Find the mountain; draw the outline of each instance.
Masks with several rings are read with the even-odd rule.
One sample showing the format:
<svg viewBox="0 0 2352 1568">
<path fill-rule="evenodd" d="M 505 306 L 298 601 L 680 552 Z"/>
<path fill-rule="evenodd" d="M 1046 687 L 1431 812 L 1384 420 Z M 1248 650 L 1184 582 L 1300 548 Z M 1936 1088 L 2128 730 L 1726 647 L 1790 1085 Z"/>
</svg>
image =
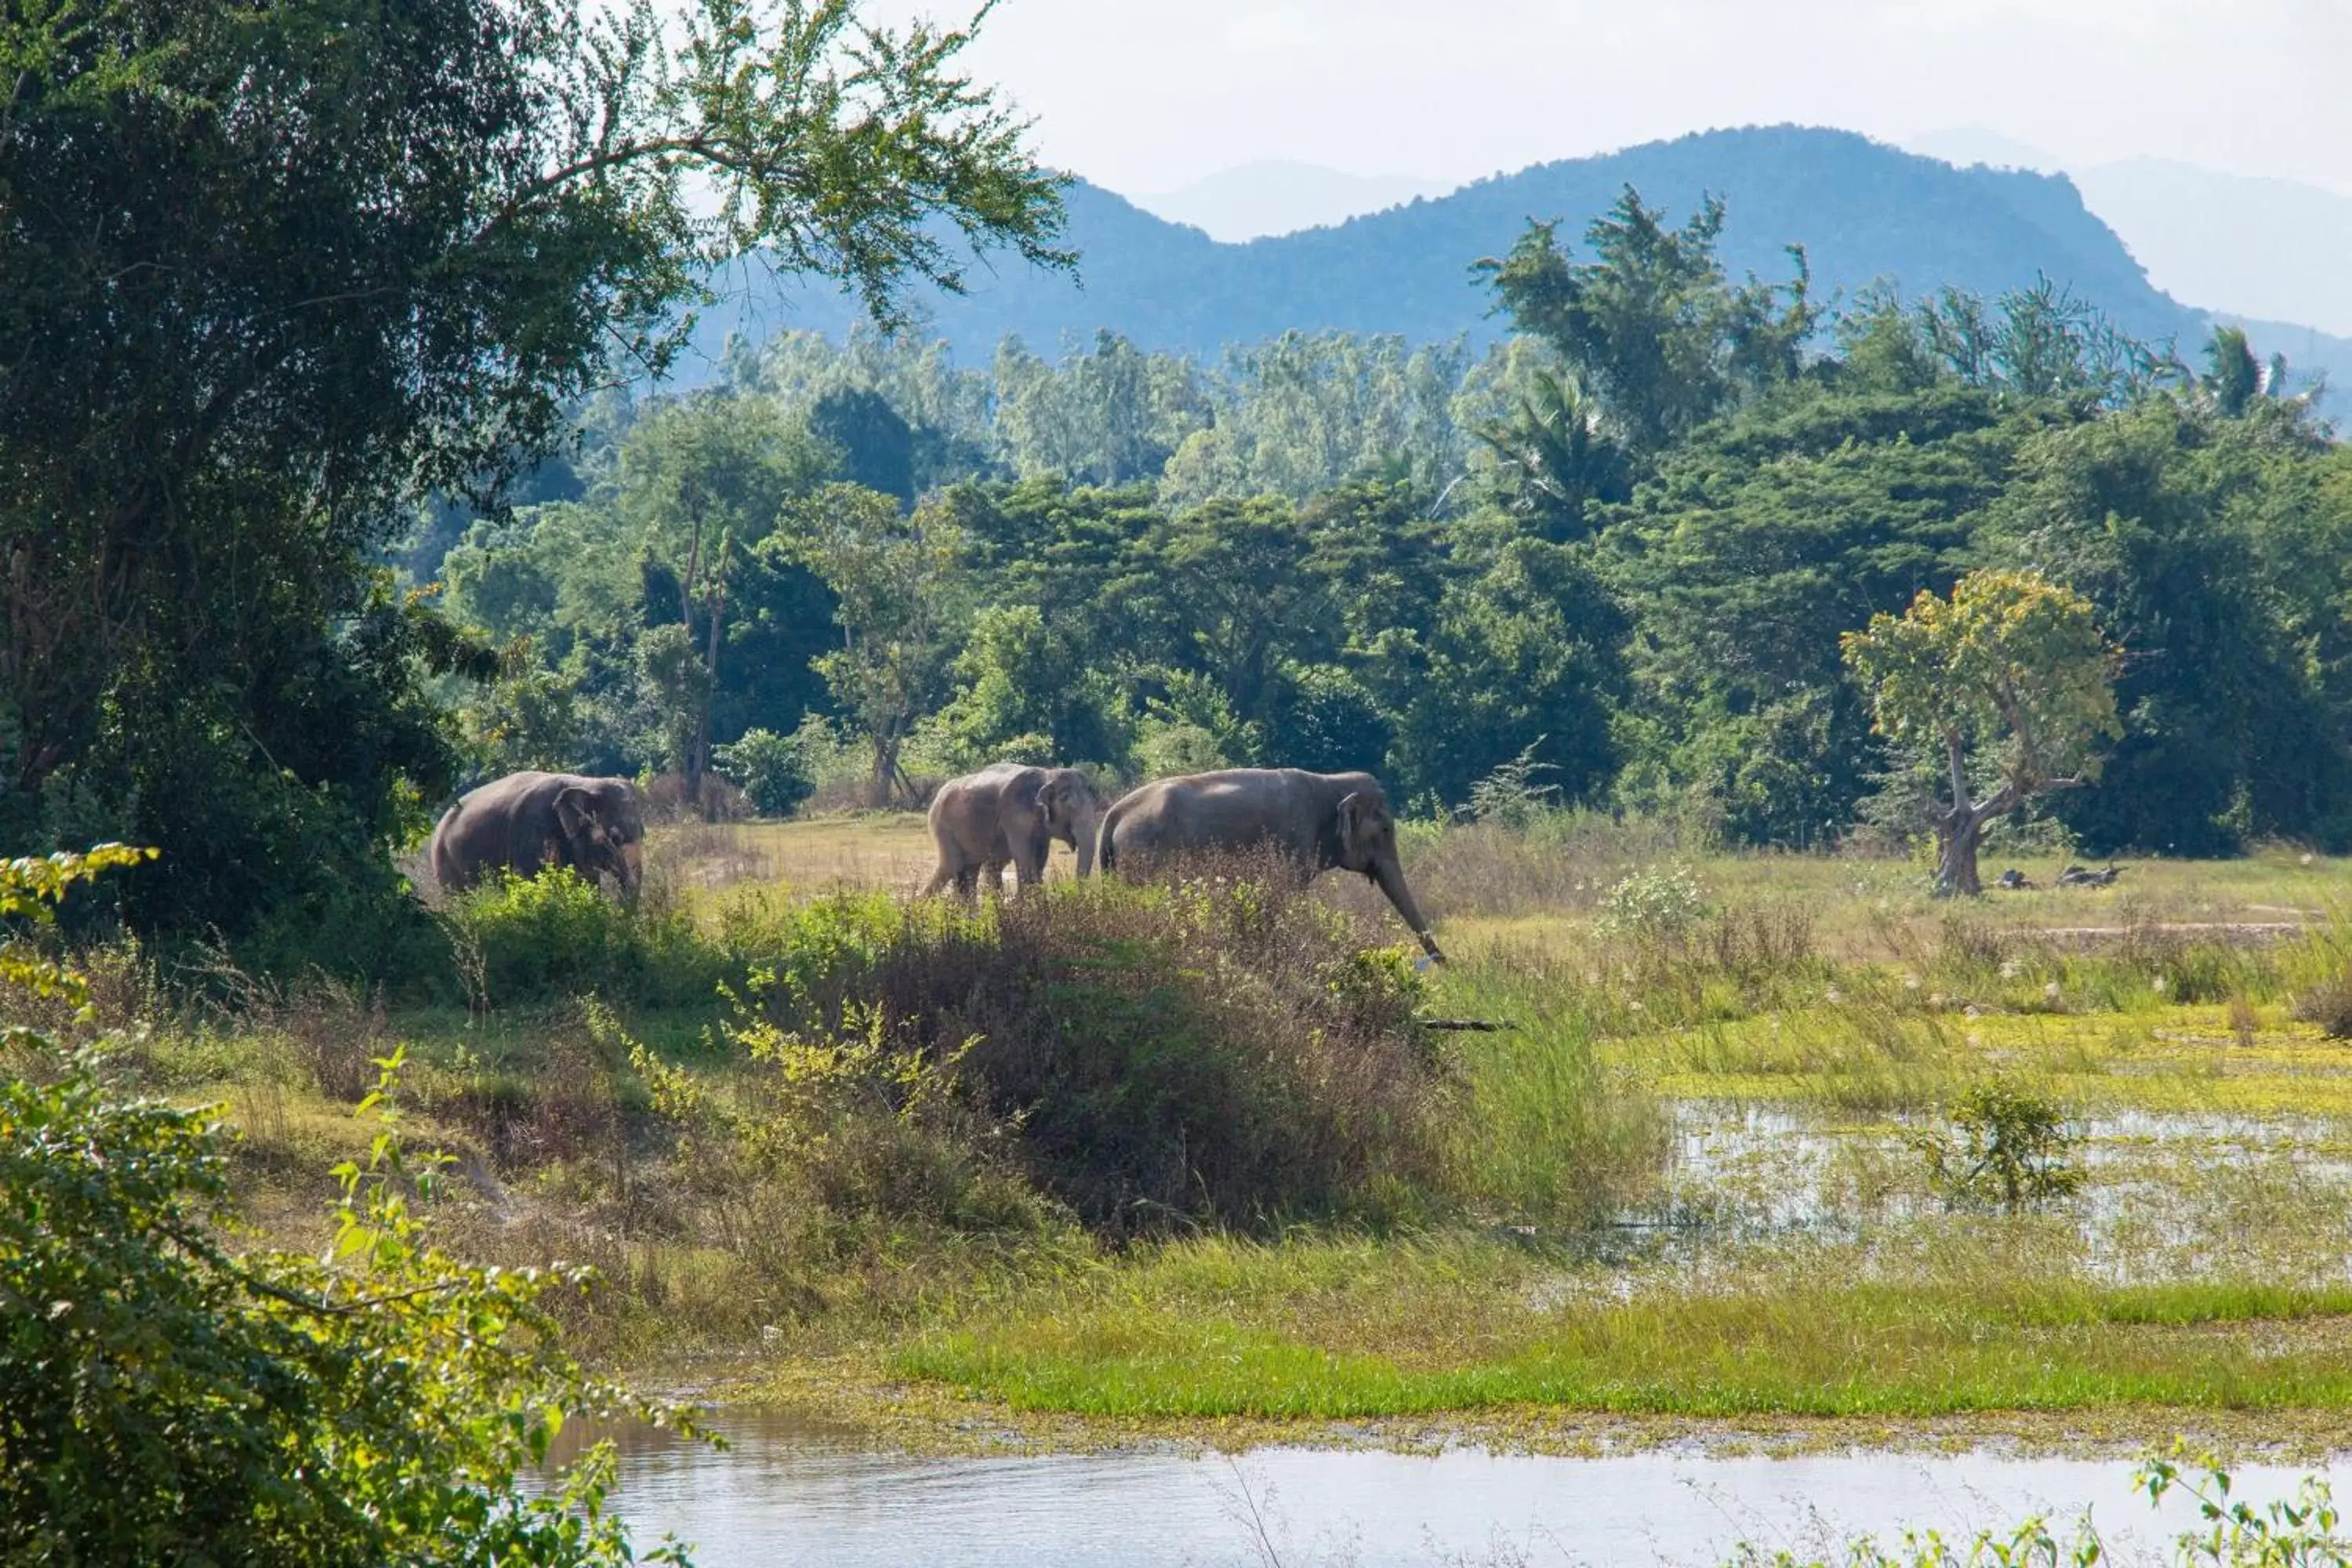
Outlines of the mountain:
<svg viewBox="0 0 2352 1568">
<path fill-rule="evenodd" d="M 1470 263 L 1506 250 L 1531 218 L 1561 220 L 1572 238 L 1629 184 L 1679 221 L 1709 192 L 1724 196 L 1729 214 L 1720 252 L 1733 275 L 1789 276 L 1788 245 L 1806 247 L 1817 296 L 1846 296 L 1877 279 L 1895 280 L 1915 297 L 1948 283 L 1990 296 L 2047 276 L 2098 305 L 2126 331 L 2193 350 L 2209 331 L 2208 314 L 2162 293 L 2066 177 L 1982 166 L 1962 168 L 1841 131 L 1781 126 L 1705 132 L 1591 158 L 1548 163 L 1324 228 L 1227 245 L 1083 182 L 1068 191 L 1069 238 L 1084 254 L 1079 280 L 1020 267 L 976 274 L 968 297 L 929 299 L 929 331 L 946 338 L 965 360 L 984 359 L 1008 332 L 1043 352 L 1108 327 L 1148 348 L 1213 356 L 1226 343 L 1261 340 L 1291 328 L 1400 333 L 1418 341 L 1500 336 Z M 786 325 L 840 332 L 856 318 L 845 297 L 793 285 L 761 289 L 705 320 L 698 346 L 714 357 L 730 329 L 762 335 Z M 2352 386 L 2352 342 L 2313 337 L 2297 363 Z"/>
<path fill-rule="evenodd" d="M 2294 181 L 2231 175 L 2174 162 L 2144 159 L 2091 166 L 2072 174 L 2087 204 L 2121 235 L 2158 285 L 2174 295 L 2230 311 L 2303 322 L 2326 332 L 2352 335 L 2352 197 Z"/>
<path fill-rule="evenodd" d="M 2080 191 L 2088 208 L 2118 234 L 2157 288 L 2219 313 L 2305 323 L 2327 334 L 2352 335 L 2352 278 L 2345 268 L 2352 254 L 2352 195 L 2302 182 L 2228 174 L 2175 161 L 2147 158 L 2102 163 L 2074 163 L 1995 132 L 1966 129 L 1924 133 L 1905 142 L 1909 150 L 1962 165 L 1978 163 L 2066 174 Z"/>
<path fill-rule="evenodd" d="M 1162 218 L 1199 228 L 1215 239 L 1232 244 L 1339 223 L 1450 190 L 1452 184 L 1402 176 L 1363 176 L 1296 161 L 1267 161 L 1223 170 L 1176 191 L 1132 195 L 1133 204 Z"/>
</svg>

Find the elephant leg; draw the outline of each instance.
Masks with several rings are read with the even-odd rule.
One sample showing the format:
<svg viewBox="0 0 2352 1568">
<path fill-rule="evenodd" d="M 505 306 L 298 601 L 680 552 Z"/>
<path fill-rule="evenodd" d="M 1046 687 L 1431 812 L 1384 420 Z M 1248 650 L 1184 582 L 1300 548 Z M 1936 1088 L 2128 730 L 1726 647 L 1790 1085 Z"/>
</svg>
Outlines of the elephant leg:
<svg viewBox="0 0 2352 1568">
<path fill-rule="evenodd" d="M 954 883 L 958 899 L 968 904 L 975 902 L 978 896 L 978 885 L 982 868 L 976 864 L 966 864 L 959 868 L 954 875 Z"/>
<path fill-rule="evenodd" d="M 958 879 L 957 874 L 949 862 L 943 859 L 919 890 L 917 897 L 928 898 L 934 896 Z"/>
<path fill-rule="evenodd" d="M 1007 862 L 1003 859 L 992 859 L 984 863 L 982 875 L 985 888 L 990 897 L 1003 897 L 1004 890 L 1003 875 Z"/>
</svg>

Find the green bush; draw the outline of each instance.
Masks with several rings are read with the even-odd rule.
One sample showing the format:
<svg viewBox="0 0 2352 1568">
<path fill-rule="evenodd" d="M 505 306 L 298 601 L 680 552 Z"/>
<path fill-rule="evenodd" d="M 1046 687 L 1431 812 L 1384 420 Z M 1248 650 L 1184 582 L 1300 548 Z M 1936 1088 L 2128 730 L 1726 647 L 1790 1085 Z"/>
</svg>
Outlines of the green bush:
<svg viewBox="0 0 2352 1568">
<path fill-rule="evenodd" d="M 509 876 L 494 880 L 454 901 L 442 916 L 467 980 L 481 1005 L 497 1007 L 545 1003 L 593 993 L 607 999 L 646 1007 L 691 1007 L 714 1004 L 719 987 L 735 971 L 727 952 L 684 913 L 648 902 L 636 906 L 614 901 L 570 868 L 558 867 L 526 879 Z"/>
<path fill-rule="evenodd" d="M 814 793 L 817 781 L 797 735 L 782 735 L 765 729 L 751 729 L 733 743 L 717 748 L 712 757 L 719 773 L 742 789 L 756 811 L 766 817 L 789 816 Z"/>
<path fill-rule="evenodd" d="M 1991 1205 L 2011 1214 L 2074 1193 L 2081 1186 L 2084 1173 L 2068 1160 L 2080 1138 L 2059 1106 L 2030 1092 L 1997 1082 L 1970 1087 L 1951 1110 L 1949 1131 L 1921 1131 L 1911 1140 L 1927 1162 L 1929 1184 L 1957 1205 Z"/>
</svg>

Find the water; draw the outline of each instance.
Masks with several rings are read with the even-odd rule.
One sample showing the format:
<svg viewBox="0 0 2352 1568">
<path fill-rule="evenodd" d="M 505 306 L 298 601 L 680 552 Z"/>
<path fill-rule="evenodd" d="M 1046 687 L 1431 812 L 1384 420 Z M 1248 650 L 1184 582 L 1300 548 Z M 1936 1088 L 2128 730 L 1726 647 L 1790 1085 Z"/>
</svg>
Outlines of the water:
<svg viewBox="0 0 2352 1568">
<path fill-rule="evenodd" d="M 2007 1530 L 2036 1510 L 2070 1523 L 2087 1506 L 2119 1561 L 2147 1560 L 2193 1517 L 2188 1506 L 2168 1506 L 2160 1518 L 2129 1486 L 2129 1462 L 1865 1453 L 1785 1458 L 1712 1457 L 1686 1449 L 1579 1459 L 1452 1451 L 1433 1456 L 1275 1448 L 1231 1458 L 1161 1453 L 929 1460 L 830 1447 L 791 1421 L 732 1413 L 716 1422 L 735 1447 L 724 1455 L 652 1433 L 626 1436 L 619 1507 L 642 1551 L 669 1531 L 693 1544 L 702 1568 L 1189 1568 L 1280 1563 L 1289 1567 L 1717 1563 L 1742 1543 L 1828 1556 L 1862 1533 L 1895 1544 L 1904 1527 L 1934 1527 L 1965 1540 L 1979 1529 Z M 2242 1469 L 2235 1495 L 2258 1501 L 2290 1493 L 2299 1471 Z"/>
</svg>

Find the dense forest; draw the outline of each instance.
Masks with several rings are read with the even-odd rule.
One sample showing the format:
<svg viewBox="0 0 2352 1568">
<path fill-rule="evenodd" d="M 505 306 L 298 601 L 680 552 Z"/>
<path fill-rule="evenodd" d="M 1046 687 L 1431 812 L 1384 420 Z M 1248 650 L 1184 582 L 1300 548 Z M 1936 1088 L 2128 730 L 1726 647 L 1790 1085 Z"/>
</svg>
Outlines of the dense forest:
<svg viewBox="0 0 2352 1568">
<path fill-rule="evenodd" d="M 2265 835 L 2339 842 L 2352 828 L 2352 706 L 2344 579 L 2352 471 L 2285 367 L 2223 329 L 2192 363 L 2134 341 L 2056 287 L 1909 301 L 1882 289 L 1825 312 L 1804 280 L 1733 283 L 1718 262 L 1719 205 L 1676 227 L 1631 192 L 1577 240 L 1538 226 L 1484 274 L 1517 335 L 1484 354 L 1382 337 L 1289 334 L 1202 366 L 1105 334 L 1050 363 L 1013 339 L 979 372 L 916 340 L 793 334 L 732 348 L 718 384 L 684 396 L 594 405 L 574 462 L 535 478 L 547 499 L 495 520 L 436 519 L 409 565 L 446 583 L 446 610 L 508 650 L 500 681 L 456 689 L 477 774 L 531 764 L 696 774 L 709 762 L 784 806 L 821 778 L 860 777 L 840 798 L 912 799 L 916 782 L 1007 756 L 1087 763 L 1119 779 L 1228 763 L 1374 769 L 1422 815 L 1464 810 L 1482 779 L 1514 765 L 1564 803 L 1667 814 L 1738 845 L 1822 846 L 1905 801 L 1909 758 L 1889 753 L 1838 657 L 1839 635 L 1981 565 L 2033 567 L 2087 595 L 2123 648 L 2125 732 L 2101 780 L 2053 805 L 2087 849 L 2218 854 Z"/>
</svg>

